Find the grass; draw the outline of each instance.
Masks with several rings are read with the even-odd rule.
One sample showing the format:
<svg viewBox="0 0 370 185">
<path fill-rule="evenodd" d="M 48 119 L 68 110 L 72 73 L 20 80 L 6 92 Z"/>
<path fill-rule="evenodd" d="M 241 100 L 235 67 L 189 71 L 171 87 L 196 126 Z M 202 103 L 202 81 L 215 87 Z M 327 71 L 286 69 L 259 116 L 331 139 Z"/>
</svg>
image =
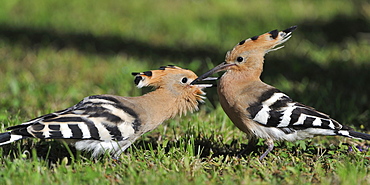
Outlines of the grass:
<svg viewBox="0 0 370 185">
<path fill-rule="evenodd" d="M 152 1 L 144 0 L 129 2 L 106 1 L 102 2 L 78 1 L 65 2 L 36 0 L 32 1 L 5 0 L 0 3 L 0 85 L 0 131 L 4 131 L 6 127 L 22 123 L 37 116 L 66 108 L 76 103 L 86 96 L 96 94 L 115 94 L 125 96 L 137 96 L 147 91 L 134 88 L 131 72 L 144 71 L 156 68 L 162 65 L 173 64 L 188 68 L 200 74 L 222 61 L 226 52 L 243 39 L 275 29 L 284 29 L 294 25 L 299 25 L 284 49 L 267 54 L 262 80 L 281 89 L 294 99 L 329 114 L 335 119 L 360 131 L 369 133 L 370 87 L 368 83 L 370 67 L 369 58 L 370 6 L 367 1 L 211 1 Z M 247 137 L 233 125 L 219 106 L 215 89 L 207 89 L 208 99 L 199 112 L 170 120 L 155 130 L 143 136 L 116 161 L 107 156 L 93 160 L 85 152 L 78 152 L 60 142 L 31 139 L 0 147 L 0 184 L 9 184 L 201 184 L 370 184 L 370 151 L 365 149 L 370 143 L 338 137 L 317 137 L 311 140 L 277 143 L 272 153 L 262 162 L 257 161 L 258 157 L 265 149 L 262 139 L 252 153 L 237 155 L 248 143 Z M 363 147 L 363 152 L 356 148 Z"/>
</svg>

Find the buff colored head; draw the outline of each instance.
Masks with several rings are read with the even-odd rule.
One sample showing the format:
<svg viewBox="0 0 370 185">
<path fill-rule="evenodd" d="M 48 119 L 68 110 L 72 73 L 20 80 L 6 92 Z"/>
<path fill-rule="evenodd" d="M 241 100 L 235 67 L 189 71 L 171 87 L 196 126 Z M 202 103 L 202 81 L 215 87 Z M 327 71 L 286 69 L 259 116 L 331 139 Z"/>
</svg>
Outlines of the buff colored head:
<svg viewBox="0 0 370 185">
<path fill-rule="evenodd" d="M 139 73 L 132 73 L 135 77 L 134 81 L 138 88 L 149 86 L 153 87 L 156 89 L 166 89 L 170 91 L 174 94 L 179 96 L 179 97 L 183 96 L 187 96 L 190 94 L 195 97 L 197 101 L 202 101 L 204 93 L 202 89 L 206 87 L 210 87 L 213 85 L 207 84 L 189 84 L 193 81 L 198 77 L 193 71 L 186 69 L 181 68 L 173 65 L 169 65 L 167 66 L 163 66 L 156 70 L 147 71 Z"/>
<path fill-rule="evenodd" d="M 262 70 L 262 64 L 257 62 L 262 61 L 266 53 L 277 50 L 284 46 L 279 46 L 287 41 L 291 36 L 292 31 L 294 31 L 298 26 L 293 26 L 289 28 L 282 31 L 274 30 L 264 34 L 257 36 L 252 37 L 241 41 L 231 50 L 226 53 L 225 61 L 220 64 L 202 75 L 191 83 L 196 83 L 197 81 L 201 81 L 213 74 L 220 71 L 234 70 L 239 71 L 239 70 L 254 69 Z"/>
</svg>

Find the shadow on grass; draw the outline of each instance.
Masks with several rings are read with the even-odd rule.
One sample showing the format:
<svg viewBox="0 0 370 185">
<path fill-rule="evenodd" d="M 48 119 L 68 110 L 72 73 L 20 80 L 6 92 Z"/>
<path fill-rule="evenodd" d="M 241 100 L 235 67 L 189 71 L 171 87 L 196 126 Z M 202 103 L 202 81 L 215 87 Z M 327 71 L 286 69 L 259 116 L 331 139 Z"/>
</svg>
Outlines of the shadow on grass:
<svg viewBox="0 0 370 185">
<path fill-rule="evenodd" d="M 211 45 L 203 45 L 185 46 L 179 41 L 177 47 L 169 46 L 156 46 L 146 42 L 140 41 L 134 38 L 126 38 L 115 35 L 108 35 L 96 36 L 90 33 L 76 33 L 57 31 L 52 29 L 48 29 L 20 26 L 15 26 L 7 24 L 0 24 L 0 39 L 4 40 L 11 43 L 16 43 L 29 48 L 36 49 L 42 47 L 54 47 L 58 49 L 65 48 L 74 48 L 81 52 L 106 55 L 115 55 L 121 53 L 125 53 L 131 56 L 135 56 L 139 58 L 147 58 L 152 60 L 158 66 L 165 65 L 160 62 L 166 59 L 173 61 L 187 63 L 195 59 L 199 59 L 202 61 L 209 59 L 216 64 L 220 63 L 224 58 L 226 51 L 222 51 L 218 48 Z M 299 34 L 302 34 L 304 38 L 318 45 L 324 45 L 328 43 L 337 44 L 350 37 L 359 40 L 358 33 L 365 33 L 370 32 L 370 24 L 364 16 L 358 15 L 349 16 L 343 15 L 338 15 L 329 21 L 323 21 L 317 20 L 298 23 Z M 202 73 L 206 63 L 196 72 Z M 235 18 L 234 22 L 244 22 L 244 19 L 240 19 Z"/>
<path fill-rule="evenodd" d="M 154 46 L 148 43 L 137 40 L 134 38 L 126 38 L 115 35 L 96 36 L 90 33 L 70 33 L 58 32 L 53 30 L 43 29 L 39 29 L 31 27 L 18 27 L 4 24 L 0 26 L 0 38 L 11 43 L 16 43 L 29 48 L 36 49 L 42 47 L 53 47 L 58 49 L 65 48 L 74 48 L 81 52 L 105 55 L 115 55 L 121 53 L 123 53 L 140 58 L 145 58 L 150 59 L 154 62 L 159 61 L 158 66 L 166 65 L 160 62 L 164 59 L 167 59 L 178 62 L 188 62 L 194 59 L 201 59 L 210 58 L 213 60 L 222 57 L 223 54 L 211 46 L 203 47 L 198 46 L 187 47 L 180 44 L 176 47 Z"/>
<path fill-rule="evenodd" d="M 302 142 L 297 143 L 285 141 L 277 142 L 274 148 L 269 155 L 276 155 L 283 159 L 286 157 L 309 158 L 315 161 L 321 158 L 330 159 L 338 158 L 338 155 L 347 155 L 350 153 L 360 153 L 364 154 L 370 150 L 370 146 L 365 142 L 361 142 L 355 143 L 351 141 L 338 144 L 334 144 L 327 143 L 321 146 L 313 144 L 316 141 L 309 140 L 305 140 Z M 198 155 L 201 159 L 205 160 L 213 158 L 222 157 L 219 159 L 226 159 L 232 157 L 249 159 L 252 157 L 257 157 L 257 158 L 267 150 L 267 145 L 263 144 L 263 142 L 241 142 L 237 139 L 233 140 L 230 144 L 226 144 L 221 140 L 212 137 L 208 138 L 199 135 L 194 138 L 194 147 L 190 150 L 194 151 L 192 155 L 196 156 Z M 141 140 L 134 144 L 135 148 L 147 150 L 149 149 L 158 150 L 159 145 L 155 137 L 148 140 Z M 174 148 L 180 148 L 186 151 L 186 146 L 182 143 L 187 143 L 191 138 L 184 137 L 177 141 L 171 141 L 166 144 L 165 152 L 167 153 Z M 370 158 L 365 156 L 365 158 L 369 160 Z"/>
<path fill-rule="evenodd" d="M 207 160 L 218 157 L 223 160 L 231 157 L 244 158 L 248 159 L 254 156 L 258 158 L 268 147 L 261 142 L 250 144 L 242 143 L 238 140 L 234 140 L 229 144 L 225 144 L 220 137 L 212 137 L 206 138 L 198 134 L 198 136 L 186 135 L 178 140 L 168 142 L 164 150 L 160 149 L 157 137 L 150 137 L 142 138 L 133 144 L 132 149 L 133 155 L 137 152 L 141 152 L 147 150 L 151 150 L 155 152 L 162 152 L 168 153 L 175 148 L 181 151 L 186 151 L 190 148 L 184 143 L 189 143 L 190 140 L 193 140 L 191 149 L 193 153 L 189 155 L 198 156 L 203 160 Z M 41 141 L 36 143 L 30 142 L 21 142 L 16 144 L 6 145 L 1 148 L 2 157 L 12 160 L 17 159 L 27 159 L 42 160 L 46 162 L 51 169 L 59 164 L 69 165 L 77 161 L 86 160 L 96 162 L 105 162 L 107 158 L 115 162 L 120 162 L 108 155 L 92 158 L 90 152 L 80 152 L 71 146 L 67 147 L 60 142 L 51 140 L 53 141 Z M 329 143 L 323 146 L 316 146 L 307 140 L 300 144 L 289 142 L 277 142 L 275 148 L 269 155 L 275 155 L 284 158 L 289 156 L 294 157 L 304 158 L 302 155 L 316 161 L 323 157 L 327 159 L 337 158 L 338 152 L 346 155 L 352 152 L 356 152 L 365 153 L 370 150 L 370 146 L 364 142 L 355 144 L 352 142 L 334 145 Z M 120 155 L 129 155 L 127 151 Z M 348 146 L 343 148 L 339 145 Z M 370 158 L 364 157 L 369 160 Z"/>
<path fill-rule="evenodd" d="M 303 37 L 318 45 L 337 44 L 342 42 L 348 38 L 353 38 L 356 40 L 363 39 L 361 36 L 362 33 L 370 33 L 370 23 L 365 16 L 360 15 L 356 15 L 350 16 L 339 14 L 327 22 L 327 20 L 321 20 L 307 21 L 301 24 L 298 28 L 303 35 Z"/>
<path fill-rule="evenodd" d="M 81 158 L 99 161 L 107 157 L 111 158 L 109 155 L 101 156 L 95 159 L 91 157 L 91 153 L 87 152 L 79 152 L 72 146 L 67 146 L 60 142 L 55 140 L 34 142 L 25 140 L 17 143 L 2 146 L 1 149 L 2 157 L 12 160 L 17 159 L 32 159 L 43 160 L 48 163 L 49 167 L 53 167 L 54 164 L 60 164 L 67 159 L 68 163 L 66 164 L 71 164 L 75 160 L 81 160 Z M 224 144 L 220 141 L 216 141 L 212 138 L 203 138 L 199 135 L 194 141 L 193 155 L 198 155 L 202 158 L 225 156 L 234 156 L 243 157 L 240 154 L 240 146 L 244 147 L 244 144 L 240 145 L 237 140 L 233 141 L 232 144 Z M 153 150 L 158 152 L 158 138 L 151 137 L 143 138 L 134 143 L 131 147 L 139 149 L 139 150 L 132 149 L 134 153 L 138 151 L 147 150 Z M 188 138 L 184 137 L 177 141 L 169 141 L 164 151 L 167 153 L 173 148 L 179 148 L 182 150 L 186 150 L 183 143 L 188 143 Z M 248 155 L 252 152 L 255 152 L 265 146 L 258 147 L 251 151 L 242 154 L 244 156 Z M 126 150 L 122 155 L 128 155 Z"/>
<path fill-rule="evenodd" d="M 84 159 L 98 160 L 96 161 L 103 160 L 107 157 L 110 158 L 110 156 L 101 156 L 95 159 L 91 157 L 91 153 L 87 152 L 79 152 L 72 146 L 68 146 L 68 148 L 60 142 L 52 140 L 50 141 L 41 141 L 37 142 L 25 141 L 18 143 L 2 146 L 2 157 L 12 159 L 10 160 L 19 159 L 31 159 L 37 157 L 37 159 L 41 159 L 48 162 L 48 164 L 51 168 L 54 164 L 61 164 L 63 160 L 67 159 L 68 163 L 66 164 L 71 164 L 75 159 L 81 160 L 80 154 Z M 252 153 L 260 153 L 257 151 L 261 151 L 265 150 L 265 146 L 257 146 L 252 150 L 241 154 L 241 151 L 248 145 L 239 143 L 236 139 L 230 144 L 223 144 L 222 141 L 217 141 L 213 138 L 205 138 L 198 136 L 194 141 L 193 155 L 199 155 L 199 157 L 204 158 L 224 156 L 234 156 L 239 157 L 248 156 Z M 132 147 L 139 150 L 133 149 L 133 153 L 144 150 L 153 150 L 157 153 L 159 145 L 158 142 L 158 138 L 150 137 L 146 138 L 143 138 L 134 143 Z M 164 150 L 167 154 L 172 148 L 178 148 L 186 151 L 187 147 L 182 143 L 188 143 L 189 139 L 185 137 L 175 141 L 169 141 Z M 122 155 L 128 155 L 126 150 Z"/>
<path fill-rule="evenodd" d="M 46 141 L 33 142 L 29 140 L 25 140 L 23 141 L 19 141 L 13 144 L 1 146 L 2 152 L 2 157 L 7 158 L 12 160 L 17 159 L 26 159 L 33 158 L 42 159 L 48 162 L 48 164 L 50 167 L 54 164 L 60 164 L 66 158 L 69 164 L 75 159 L 76 159 L 79 154 L 74 147 L 70 147 L 66 148 L 62 143 L 54 140 Z"/>
<path fill-rule="evenodd" d="M 241 152 L 246 145 L 242 144 L 242 145 L 238 143 L 238 140 L 234 140 L 231 144 L 224 144 L 222 141 L 212 137 L 210 138 L 205 138 L 199 135 L 197 137 L 192 139 L 189 137 L 185 137 L 175 141 L 168 141 L 167 145 L 165 146 L 164 150 L 167 154 L 172 148 L 182 148 L 186 150 L 187 145 L 183 143 L 189 143 L 190 140 L 193 140 L 194 147 L 191 149 L 194 151 L 194 155 L 199 155 L 201 158 L 223 156 L 241 156 Z M 135 148 L 143 149 L 145 150 L 150 149 L 157 150 L 159 146 L 157 138 L 149 137 L 144 139 L 140 140 L 134 144 Z M 258 147 L 256 147 L 256 150 L 250 151 L 242 154 L 245 155 L 249 154 L 252 152 L 257 152 Z"/>
</svg>

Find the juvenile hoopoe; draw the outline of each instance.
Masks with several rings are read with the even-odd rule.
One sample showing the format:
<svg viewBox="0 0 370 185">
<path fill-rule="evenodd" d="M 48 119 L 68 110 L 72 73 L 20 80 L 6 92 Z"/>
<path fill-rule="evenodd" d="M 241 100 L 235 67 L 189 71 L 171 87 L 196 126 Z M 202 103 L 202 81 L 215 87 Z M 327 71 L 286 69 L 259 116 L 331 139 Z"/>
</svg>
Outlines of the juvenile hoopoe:
<svg viewBox="0 0 370 185">
<path fill-rule="evenodd" d="M 154 129 L 166 120 L 172 118 L 177 115 L 186 114 L 187 110 L 191 112 L 198 109 L 198 102 L 202 102 L 205 94 L 202 90 L 203 88 L 212 85 L 193 85 L 189 83 L 198 77 L 193 71 L 170 65 L 164 66 L 157 70 L 148 71 L 140 73 L 132 73 L 135 77 L 134 81 L 137 87 L 152 86 L 155 90 L 144 95 L 136 97 L 124 97 L 112 95 L 94 95 L 85 98 L 77 104 L 69 108 L 42 116 L 21 124 L 7 128 L 10 131 L 0 134 L 0 145 L 2 145 L 29 137 L 45 139 L 63 139 L 68 143 L 74 144 L 77 150 L 93 151 L 91 155 L 95 157 L 107 151 L 108 151 L 116 157 L 126 149 L 140 136 Z"/>
<path fill-rule="evenodd" d="M 370 140 L 370 135 L 353 131 L 353 129 L 339 123 L 325 114 L 317 111 L 314 108 L 295 102 L 285 94 L 274 87 L 263 82 L 259 79 L 263 69 L 264 55 L 269 52 L 282 48 L 284 46 L 276 47 L 287 41 L 291 36 L 292 31 L 296 30 L 296 26 L 294 26 L 282 31 L 274 30 L 259 36 L 255 36 L 240 42 L 230 51 L 226 53 L 225 61 L 199 77 L 192 84 L 205 78 L 214 73 L 221 71 L 226 71 L 219 80 L 217 88 L 221 106 L 226 113 L 235 125 L 252 139 L 257 138 L 265 139 L 269 149 L 260 156 L 260 161 L 274 148 L 274 141 L 284 140 L 291 141 L 300 140 L 318 135 L 337 135 L 360 139 Z"/>
</svg>

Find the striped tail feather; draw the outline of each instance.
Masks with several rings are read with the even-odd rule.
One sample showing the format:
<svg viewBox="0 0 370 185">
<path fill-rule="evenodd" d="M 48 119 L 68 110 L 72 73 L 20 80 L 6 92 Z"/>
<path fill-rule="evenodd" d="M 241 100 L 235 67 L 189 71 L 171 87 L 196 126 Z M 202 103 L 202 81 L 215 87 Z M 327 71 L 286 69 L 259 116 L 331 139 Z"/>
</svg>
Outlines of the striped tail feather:
<svg viewBox="0 0 370 185">
<path fill-rule="evenodd" d="M 339 135 L 347 137 L 359 139 L 366 140 L 370 140 L 370 134 L 369 134 L 358 132 L 351 130 L 340 130 L 336 133 Z"/>
<path fill-rule="evenodd" d="M 6 132 L 4 133 L 0 133 L 0 145 L 3 145 L 11 143 L 15 141 L 27 138 L 27 136 L 17 135 L 18 134 L 13 134 L 10 132 Z"/>
</svg>

